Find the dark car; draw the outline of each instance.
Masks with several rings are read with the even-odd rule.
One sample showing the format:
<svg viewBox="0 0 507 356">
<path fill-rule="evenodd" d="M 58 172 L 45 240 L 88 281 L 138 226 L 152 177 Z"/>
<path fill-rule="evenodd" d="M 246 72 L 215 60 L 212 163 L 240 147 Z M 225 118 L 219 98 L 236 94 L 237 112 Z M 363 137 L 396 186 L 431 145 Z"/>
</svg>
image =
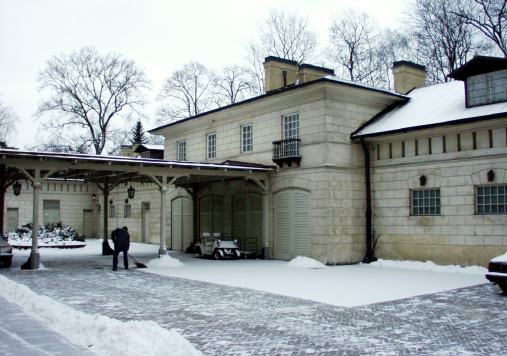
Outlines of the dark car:
<svg viewBox="0 0 507 356">
<path fill-rule="evenodd" d="M 0 266 L 5 267 L 3 268 L 8 268 L 11 266 L 13 254 L 13 251 L 12 246 L 0 235 Z"/>
<path fill-rule="evenodd" d="M 490 281 L 498 285 L 504 293 L 507 293 L 507 253 L 497 257 L 491 260 L 488 266 L 488 272 L 485 277 Z"/>
</svg>

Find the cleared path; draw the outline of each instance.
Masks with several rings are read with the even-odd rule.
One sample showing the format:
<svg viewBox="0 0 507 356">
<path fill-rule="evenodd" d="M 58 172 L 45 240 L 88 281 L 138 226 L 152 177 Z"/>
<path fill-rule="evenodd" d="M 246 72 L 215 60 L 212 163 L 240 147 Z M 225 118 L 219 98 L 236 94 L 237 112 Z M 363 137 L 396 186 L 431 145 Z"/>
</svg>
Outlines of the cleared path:
<svg viewBox="0 0 507 356">
<path fill-rule="evenodd" d="M 489 284 L 390 302 L 352 308 L 344 308 L 262 292 L 170 277 L 149 274 L 134 270 L 111 272 L 111 257 L 74 257 L 70 260 L 60 259 L 43 263 L 47 269 L 30 273 L 14 268 L 0 272 L 10 279 L 26 285 L 38 294 L 45 295 L 88 314 L 98 313 L 121 320 L 152 320 L 167 328 L 174 328 L 206 355 L 409 355 L 502 355 L 507 348 L 507 299 L 496 286 Z"/>
</svg>

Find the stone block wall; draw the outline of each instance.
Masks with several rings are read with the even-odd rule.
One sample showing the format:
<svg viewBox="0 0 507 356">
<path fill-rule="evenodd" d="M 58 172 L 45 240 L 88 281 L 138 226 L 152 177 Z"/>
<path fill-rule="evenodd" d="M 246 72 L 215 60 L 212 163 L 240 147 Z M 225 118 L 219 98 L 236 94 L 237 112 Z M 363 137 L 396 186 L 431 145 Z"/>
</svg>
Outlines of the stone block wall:
<svg viewBox="0 0 507 356">
<path fill-rule="evenodd" d="M 507 252 L 507 214 L 479 214 L 476 209 L 476 190 L 478 186 L 490 186 L 507 185 L 506 173 L 507 165 L 506 128 L 493 128 L 489 130 L 481 129 L 459 133 L 434 136 L 374 145 L 373 156 L 372 190 L 375 237 L 379 236 L 376 253 L 378 257 L 387 259 L 431 261 L 441 264 L 476 265 L 487 266 L 490 259 Z M 440 189 L 441 199 L 441 215 L 412 215 L 411 206 L 411 190 L 432 189 Z M 491 170 L 495 173 L 494 181 L 488 182 L 487 172 Z M 424 175 L 428 181 L 421 187 L 420 177 Z M 405 146 L 404 154 L 399 154 L 397 147 Z"/>
</svg>

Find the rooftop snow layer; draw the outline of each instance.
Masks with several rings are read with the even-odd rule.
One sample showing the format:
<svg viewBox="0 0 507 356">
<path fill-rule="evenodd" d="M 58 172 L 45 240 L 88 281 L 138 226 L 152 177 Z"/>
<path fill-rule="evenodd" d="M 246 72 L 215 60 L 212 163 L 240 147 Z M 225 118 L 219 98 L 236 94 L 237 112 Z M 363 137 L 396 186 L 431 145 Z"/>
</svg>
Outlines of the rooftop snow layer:
<svg viewBox="0 0 507 356">
<path fill-rule="evenodd" d="M 355 137 L 362 136 L 366 136 L 419 127 L 442 124 L 455 121 L 476 118 L 503 113 L 507 113 L 507 103 L 505 102 L 468 108 L 466 108 L 464 83 L 460 81 L 455 81 L 416 89 L 406 95 L 411 98 L 407 103 L 396 108 L 354 134 Z"/>
</svg>

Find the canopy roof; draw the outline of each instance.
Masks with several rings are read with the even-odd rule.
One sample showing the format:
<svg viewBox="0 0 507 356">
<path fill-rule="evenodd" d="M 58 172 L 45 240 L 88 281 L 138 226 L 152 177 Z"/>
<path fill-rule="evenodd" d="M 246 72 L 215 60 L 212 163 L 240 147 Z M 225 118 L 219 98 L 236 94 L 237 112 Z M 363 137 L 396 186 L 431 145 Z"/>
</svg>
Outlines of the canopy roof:
<svg viewBox="0 0 507 356">
<path fill-rule="evenodd" d="M 44 152 L 23 151 L 8 149 L 0 149 L 0 165 L 4 165 L 11 170 L 25 171 L 31 175 L 37 168 L 45 178 L 68 179 L 81 179 L 87 182 L 96 183 L 113 182 L 117 184 L 127 182 L 142 182 L 151 183 L 156 182 L 153 178 L 165 177 L 174 179 L 173 184 L 184 186 L 194 183 L 235 178 L 242 178 L 256 180 L 265 180 L 269 172 L 274 171 L 275 167 L 262 165 L 248 166 L 237 165 L 190 162 L 168 161 L 156 159 L 123 157 L 117 156 L 102 156 L 79 154 Z"/>
</svg>

